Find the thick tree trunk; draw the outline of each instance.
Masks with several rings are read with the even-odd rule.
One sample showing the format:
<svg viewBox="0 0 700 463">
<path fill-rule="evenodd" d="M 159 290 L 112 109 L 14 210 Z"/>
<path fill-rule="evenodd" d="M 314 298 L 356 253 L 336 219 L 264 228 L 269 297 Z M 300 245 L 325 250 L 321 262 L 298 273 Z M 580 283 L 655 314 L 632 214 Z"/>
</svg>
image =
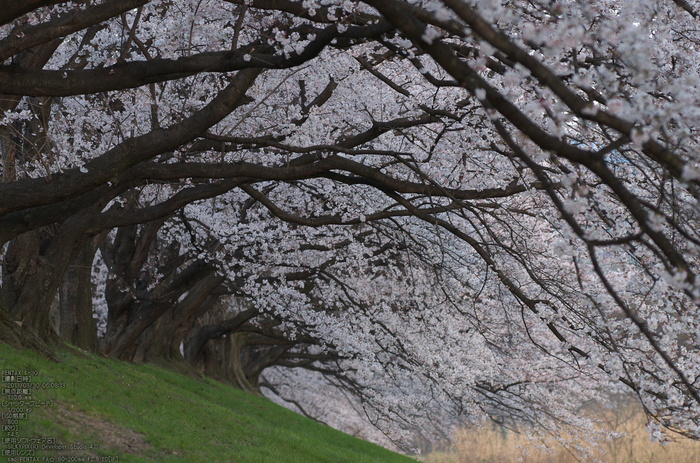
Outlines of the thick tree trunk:
<svg viewBox="0 0 700 463">
<path fill-rule="evenodd" d="M 174 346 L 175 342 L 170 342 L 169 335 L 169 329 L 175 329 L 167 318 L 162 317 L 145 330 L 139 338 L 131 361 L 141 363 L 150 363 L 175 372 L 194 378 L 201 378 L 201 374 L 195 369 L 185 360 L 180 351 L 179 346 Z"/>
<path fill-rule="evenodd" d="M 2 264 L 2 302 L 4 306 L 9 311 L 15 306 L 23 288 L 32 275 L 36 273 L 38 264 L 40 243 L 40 232 L 36 230 L 24 234 L 12 240 L 9 245 Z"/>
<path fill-rule="evenodd" d="M 59 290 L 59 335 L 62 340 L 90 352 L 97 352 L 98 348 L 96 323 L 93 317 L 91 278 L 92 274 L 92 265 L 96 251 L 106 234 L 100 234 L 82 245 L 77 255 L 67 270 Z"/>
<path fill-rule="evenodd" d="M 101 210 L 105 203 L 99 202 L 92 205 L 83 212 L 68 219 L 62 223 L 46 228 L 41 231 L 31 231 L 17 237 L 11 242 L 3 261 L 3 301 L 10 316 L 22 323 L 24 328 L 34 331 L 42 340 L 54 342 L 59 340 L 56 332 L 51 328 L 50 317 L 50 310 L 65 274 L 84 242 L 91 238 L 87 231 L 94 212 Z"/>
<path fill-rule="evenodd" d="M 16 148 L 11 139 L 11 130 L 9 126 L 0 127 L 0 148 L 1 152 L 3 169 L 2 174 L 0 177 L 0 183 L 8 183 L 14 181 L 16 177 Z"/>
<path fill-rule="evenodd" d="M 131 360 L 137 362 L 144 362 L 151 363 L 194 377 L 202 376 L 183 358 L 181 347 L 186 335 L 191 329 L 196 320 L 210 310 L 217 302 L 220 296 L 212 293 L 224 281 L 224 277 L 211 273 L 199 281 L 189 291 L 185 298 L 171 307 L 154 323 L 143 332 L 138 340 L 138 345 Z"/>
<path fill-rule="evenodd" d="M 107 330 L 103 343 L 103 351 L 107 356 L 133 362 L 139 349 L 139 339 L 143 333 L 170 310 L 174 310 L 171 316 L 173 325 L 164 330 L 167 334 L 168 345 L 156 345 L 148 349 L 158 349 L 151 357 L 156 357 L 167 351 L 179 350 L 179 346 L 192 324 L 192 318 L 214 288 L 222 282 L 223 278 L 215 274 L 215 269 L 204 262 L 194 262 L 184 270 L 178 273 L 167 286 L 163 283 L 157 291 L 140 291 L 141 299 L 126 283 L 126 279 L 112 279 L 108 281 L 106 294 L 109 310 Z M 187 296 L 181 302 L 176 301 L 186 292 Z"/>
<path fill-rule="evenodd" d="M 110 271 L 110 276 L 106 282 L 105 297 L 108 307 L 107 325 L 105 335 L 102 341 L 102 350 L 108 356 L 125 360 L 132 360 L 136 352 L 138 339 L 146 329 L 158 319 L 171 305 L 168 301 L 159 303 L 158 296 L 165 288 L 166 282 L 153 290 L 148 289 L 150 275 L 144 267 L 158 232 L 165 220 L 159 220 L 148 224 L 140 228 L 136 225 L 119 228 L 116 236 L 113 241 L 105 242 L 101 248 L 103 257 Z M 160 269 L 168 273 L 169 269 Z"/>
<path fill-rule="evenodd" d="M 2 263 L 2 287 L 0 291 L 4 309 L 1 310 L 8 319 L 20 321 L 25 330 L 33 331 L 44 341 L 54 337 L 49 322 L 49 310 L 56 293 L 57 283 L 55 278 L 60 278 L 64 270 L 61 259 L 45 259 L 41 254 L 53 234 L 44 232 L 43 238 L 41 230 L 33 230 L 14 237 L 10 243 Z M 49 142 L 44 128 L 48 126 L 47 120 L 51 111 L 52 99 L 31 99 L 26 100 L 36 117 L 23 121 L 17 121 L 0 129 L 0 148 L 3 168 L 0 183 L 13 183 L 17 176 L 17 163 L 28 158 L 40 157 L 50 152 Z M 62 42 L 62 37 L 32 48 L 20 54 L 17 61 L 23 66 L 38 69 L 42 68 Z M 0 99 L 0 111 L 4 112 L 14 110 L 21 100 L 21 96 L 2 95 Z M 0 246 L 4 246 L 9 236 L 0 240 Z"/>
<path fill-rule="evenodd" d="M 185 340 L 184 345 L 185 358 L 199 371 L 207 376 L 255 394 L 260 394 L 259 378 L 264 369 L 278 362 L 296 342 L 284 339 L 281 333 L 275 332 L 274 328 L 278 322 L 273 318 L 254 325 L 246 322 L 260 315 L 258 308 L 251 308 L 238 313 L 234 317 L 192 329 Z"/>
<path fill-rule="evenodd" d="M 19 236 L 10 243 L 4 260 L 3 271 L 3 302 L 6 306 L 11 317 L 21 322 L 24 328 L 31 330 L 44 340 L 53 340 L 55 336 L 50 327 L 49 312 L 58 287 L 69 262 L 70 253 L 63 253 L 49 257 L 41 254 L 40 231 L 32 231 Z"/>
<path fill-rule="evenodd" d="M 167 302 L 134 301 L 130 308 L 118 317 L 108 317 L 108 323 L 102 347 L 103 353 L 110 357 L 128 361 L 133 361 L 139 346 L 138 341 L 139 337 L 169 309 L 171 303 Z"/>
<path fill-rule="evenodd" d="M 153 326 L 153 337 L 146 345 L 144 361 L 153 362 L 158 357 L 185 361 L 180 351 L 181 345 L 196 320 L 210 310 L 218 300 L 218 296 L 211 294 L 215 289 L 224 282 L 225 278 L 213 272 L 200 280 L 189 291 L 185 298 L 173 306 L 164 314 L 158 320 Z"/>
<path fill-rule="evenodd" d="M 205 313 L 217 303 L 218 296 L 207 296 L 203 302 L 193 301 L 196 296 L 196 292 L 188 302 L 188 297 L 167 311 L 138 338 L 138 345 L 131 360 L 137 362 L 151 363 L 191 376 L 197 377 L 202 376 L 185 359 L 181 350 L 185 337 L 190 330 L 195 320 Z M 217 283 L 224 279 L 216 278 Z"/>
<path fill-rule="evenodd" d="M 7 344 L 17 349 L 30 349 L 39 353 L 50 360 L 59 361 L 58 356 L 43 342 L 33 333 L 23 328 L 21 324 L 12 319 L 0 302 L 0 342 Z"/>
<path fill-rule="evenodd" d="M 193 367 L 208 377 L 256 395 L 260 394 L 260 390 L 250 383 L 246 377 L 242 361 L 242 353 L 250 333 L 232 333 L 215 339 L 209 340 L 204 346 L 199 356 L 194 360 Z"/>
</svg>

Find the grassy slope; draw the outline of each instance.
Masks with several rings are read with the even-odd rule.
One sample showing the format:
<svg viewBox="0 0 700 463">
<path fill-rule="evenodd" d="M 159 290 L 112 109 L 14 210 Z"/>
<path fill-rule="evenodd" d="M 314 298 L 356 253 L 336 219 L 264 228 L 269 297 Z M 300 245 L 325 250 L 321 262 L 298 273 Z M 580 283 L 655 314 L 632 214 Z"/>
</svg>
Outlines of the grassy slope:
<svg viewBox="0 0 700 463">
<path fill-rule="evenodd" d="M 198 381 L 148 365 L 136 365 L 72 353 L 61 353 L 62 363 L 49 362 L 30 352 L 19 351 L 0 343 L 0 369 L 21 370 L 35 370 L 40 374 L 32 379 L 35 385 L 50 382 L 65 383 L 65 388 L 35 389 L 31 400 L 53 400 L 53 406 L 43 406 L 30 413 L 28 421 L 20 421 L 19 430 L 22 437 L 52 437 L 64 444 L 97 444 L 99 448 L 80 451 L 38 451 L 39 456 L 73 455 L 88 458 L 118 455 L 120 462 L 164 461 L 201 462 L 258 462 L 407 463 L 413 460 L 319 424 L 283 408 L 263 398 L 258 398 L 210 380 Z"/>
</svg>

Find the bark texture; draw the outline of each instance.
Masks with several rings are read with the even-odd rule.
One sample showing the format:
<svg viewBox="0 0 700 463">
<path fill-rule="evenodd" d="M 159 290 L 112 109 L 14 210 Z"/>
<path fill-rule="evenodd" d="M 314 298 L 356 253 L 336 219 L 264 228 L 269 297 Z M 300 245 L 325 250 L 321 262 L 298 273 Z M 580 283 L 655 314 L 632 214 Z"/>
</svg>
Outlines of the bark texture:
<svg viewBox="0 0 700 463">
<path fill-rule="evenodd" d="M 59 335 L 62 340 L 79 348 L 92 352 L 98 352 L 97 329 L 93 315 L 91 277 L 93 260 L 100 243 L 105 238 L 103 233 L 84 243 L 66 273 L 59 289 Z"/>
<path fill-rule="evenodd" d="M 0 302 L 0 342 L 7 344 L 17 349 L 30 349 L 35 351 L 47 358 L 54 361 L 59 361 L 58 356 L 52 350 L 52 349 L 43 342 L 33 333 L 23 328 L 21 324 L 12 319 Z"/>
</svg>

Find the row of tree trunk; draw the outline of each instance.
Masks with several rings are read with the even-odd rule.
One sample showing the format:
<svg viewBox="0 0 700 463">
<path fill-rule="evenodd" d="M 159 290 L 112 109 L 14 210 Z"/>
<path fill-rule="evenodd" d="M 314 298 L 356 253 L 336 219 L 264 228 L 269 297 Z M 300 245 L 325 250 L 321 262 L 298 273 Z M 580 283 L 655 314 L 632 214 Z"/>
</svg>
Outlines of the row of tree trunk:
<svg viewBox="0 0 700 463">
<path fill-rule="evenodd" d="M 259 393 L 259 377 L 264 369 L 276 363 L 295 343 L 286 339 L 283 332 L 274 328 L 279 321 L 252 308 L 231 311 L 231 306 L 240 307 L 235 301 L 236 289 L 217 269 L 213 263 L 189 257 L 187 253 L 179 253 L 179 245 L 162 240 L 158 233 L 164 223 L 165 219 L 144 224 L 121 227 L 110 235 L 104 232 L 86 238 L 77 232 L 83 225 L 79 220 L 72 224 L 64 222 L 61 227 L 27 232 L 8 243 L 3 259 L 0 316 L 0 340 L 16 347 L 32 348 L 54 358 L 52 346 L 63 343 L 125 361 L 154 363 L 192 376 L 205 375 L 253 393 Z M 106 330 L 99 339 L 93 306 L 93 263 L 99 251 L 109 271 L 104 294 L 107 310 Z"/>
</svg>

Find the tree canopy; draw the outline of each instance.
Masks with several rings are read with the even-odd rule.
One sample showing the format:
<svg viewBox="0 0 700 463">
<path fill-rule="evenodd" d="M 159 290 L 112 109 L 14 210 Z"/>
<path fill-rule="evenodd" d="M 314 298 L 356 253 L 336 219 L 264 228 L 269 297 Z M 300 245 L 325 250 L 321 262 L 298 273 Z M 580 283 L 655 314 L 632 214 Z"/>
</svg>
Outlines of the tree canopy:
<svg viewBox="0 0 700 463">
<path fill-rule="evenodd" d="M 0 153 L 0 244 L 3 250 L 1 339 L 16 344 L 67 342 L 125 360 L 165 363 L 188 373 L 202 372 L 254 392 L 283 393 L 302 408 L 308 377 L 355 398 L 371 421 L 407 449 L 418 436 L 431 440 L 458 421 L 484 415 L 502 424 L 530 423 L 556 435 L 562 426 L 589 438 L 595 430 L 575 414 L 580 403 L 622 390 L 635 392 L 651 420 L 650 430 L 655 437 L 665 428 L 700 438 L 700 223 L 700 158 L 697 137 L 700 97 L 698 10 L 686 0 L 627 1 L 391 0 L 36 0 L 4 3 L 0 9 Z M 104 317 L 99 337 L 92 312 Z"/>
</svg>

